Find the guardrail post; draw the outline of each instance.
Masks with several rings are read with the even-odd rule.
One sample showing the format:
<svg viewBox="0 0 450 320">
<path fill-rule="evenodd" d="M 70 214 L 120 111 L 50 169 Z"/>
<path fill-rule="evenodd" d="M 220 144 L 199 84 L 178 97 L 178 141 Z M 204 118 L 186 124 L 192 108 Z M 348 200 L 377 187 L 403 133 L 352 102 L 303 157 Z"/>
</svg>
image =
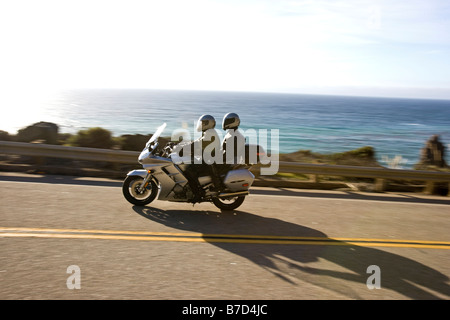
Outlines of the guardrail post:
<svg viewBox="0 0 450 320">
<path fill-rule="evenodd" d="M 47 158 L 43 156 L 36 156 L 32 157 L 34 165 L 36 170 L 39 170 L 47 164 Z"/>
<path fill-rule="evenodd" d="M 388 184 L 386 179 L 377 178 L 375 181 L 375 188 L 374 188 L 376 192 L 384 192 L 386 189 Z"/>
<path fill-rule="evenodd" d="M 431 195 L 435 193 L 436 189 L 436 183 L 433 181 L 427 181 L 426 184 L 424 191 L 425 194 L 427 194 Z"/>
</svg>

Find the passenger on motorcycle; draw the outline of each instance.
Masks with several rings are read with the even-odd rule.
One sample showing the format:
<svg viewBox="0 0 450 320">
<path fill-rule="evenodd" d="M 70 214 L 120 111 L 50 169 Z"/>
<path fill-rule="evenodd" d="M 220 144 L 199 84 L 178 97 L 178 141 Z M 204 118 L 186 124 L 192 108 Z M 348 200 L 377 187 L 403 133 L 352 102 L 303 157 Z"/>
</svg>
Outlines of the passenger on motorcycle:
<svg viewBox="0 0 450 320">
<path fill-rule="evenodd" d="M 224 117 L 222 123 L 222 128 L 227 131 L 222 143 L 223 157 L 224 163 L 228 165 L 245 164 L 245 138 L 243 134 L 239 131 L 240 120 L 239 116 L 235 113 L 227 113 Z"/>
</svg>

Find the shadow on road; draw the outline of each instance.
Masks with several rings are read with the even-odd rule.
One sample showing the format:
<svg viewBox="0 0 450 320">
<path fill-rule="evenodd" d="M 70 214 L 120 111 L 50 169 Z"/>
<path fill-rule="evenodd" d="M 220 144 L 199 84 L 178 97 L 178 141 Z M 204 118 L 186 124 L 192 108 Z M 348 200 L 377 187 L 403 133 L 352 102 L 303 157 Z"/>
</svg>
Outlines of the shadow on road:
<svg viewBox="0 0 450 320">
<path fill-rule="evenodd" d="M 402 256 L 378 249 L 342 243 L 344 245 L 299 245 L 265 244 L 226 243 L 210 242 L 215 246 L 245 258 L 284 280 L 295 285 L 296 281 L 307 282 L 342 294 L 351 298 L 359 298 L 358 294 L 346 281 L 356 282 L 366 289 L 366 281 L 370 275 L 366 272 L 369 265 L 379 265 L 381 272 L 381 288 L 393 290 L 411 299 L 436 299 L 443 298 L 435 293 L 450 296 L 450 289 L 447 276 L 423 264 Z M 314 229 L 273 218 L 262 217 L 251 213 L 240 211 L 218 213 L 211 211 L 165 210 L 149 207 L 141 207 L 133 206 L 134 211 L 145 218 L 172 228 L 205 234 L 265 235 L 266 236 L 275 235 L 309 237 L 328 237 L 324 233 Z M 317 268 L 314 263 L 321 260 L 321 268 Z M 322 268 L 329 266 L 333 268 Z"/>
</svg>

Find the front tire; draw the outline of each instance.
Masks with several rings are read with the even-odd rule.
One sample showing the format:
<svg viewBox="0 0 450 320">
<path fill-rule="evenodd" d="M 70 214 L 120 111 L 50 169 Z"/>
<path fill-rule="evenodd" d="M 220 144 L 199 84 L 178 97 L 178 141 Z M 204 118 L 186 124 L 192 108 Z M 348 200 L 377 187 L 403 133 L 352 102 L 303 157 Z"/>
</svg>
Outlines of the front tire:
<svg viewBox="0 0 450 320">
<path fill-rule="evenodd" d="M 123 194 L 127 201 L 135 205 L 139 206 L 143 206 L 150 203 L 155 199 L 158 192 L 158 188 L 155 182 L 152 180 L 149 181 L 148 185 L 141 194 L 138 190 L 144 180 L 141 176 L 128 176 L 124 181 L 122 189 Z"/>
<path fill-rule="evenodd" d="M 226 211 L 227 210 L 233 210 L 237 208 L 244 202 L 245 198 L 245 196 L 239 196 L 229 199 L 213 198 L 212 201 L 216 207 L 217 207 L 222 210 Z"/>
</svg>

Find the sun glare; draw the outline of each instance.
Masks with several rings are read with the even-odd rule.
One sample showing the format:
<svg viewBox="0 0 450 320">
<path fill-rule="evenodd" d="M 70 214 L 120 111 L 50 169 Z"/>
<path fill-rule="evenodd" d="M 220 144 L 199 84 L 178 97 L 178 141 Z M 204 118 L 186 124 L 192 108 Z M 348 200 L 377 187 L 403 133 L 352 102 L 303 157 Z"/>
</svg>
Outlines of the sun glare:
<svg viewBox="0 0 450 320">
<path fill-rule="evenodd" d="M 4 91 L 0 96 L 0 106 L 2 110 L 0 120 L 0 129 L 9 133 L 14 134 L 20 129 L 29 125 L 36 121 L 36 119 L 40 119 L 45 122 L 46 115 L 45 110 L 48 103 L 57 97 L 59 91 L 48 89 L 32 87 L 30 88 L 12 89 Z"/>
</svg>

